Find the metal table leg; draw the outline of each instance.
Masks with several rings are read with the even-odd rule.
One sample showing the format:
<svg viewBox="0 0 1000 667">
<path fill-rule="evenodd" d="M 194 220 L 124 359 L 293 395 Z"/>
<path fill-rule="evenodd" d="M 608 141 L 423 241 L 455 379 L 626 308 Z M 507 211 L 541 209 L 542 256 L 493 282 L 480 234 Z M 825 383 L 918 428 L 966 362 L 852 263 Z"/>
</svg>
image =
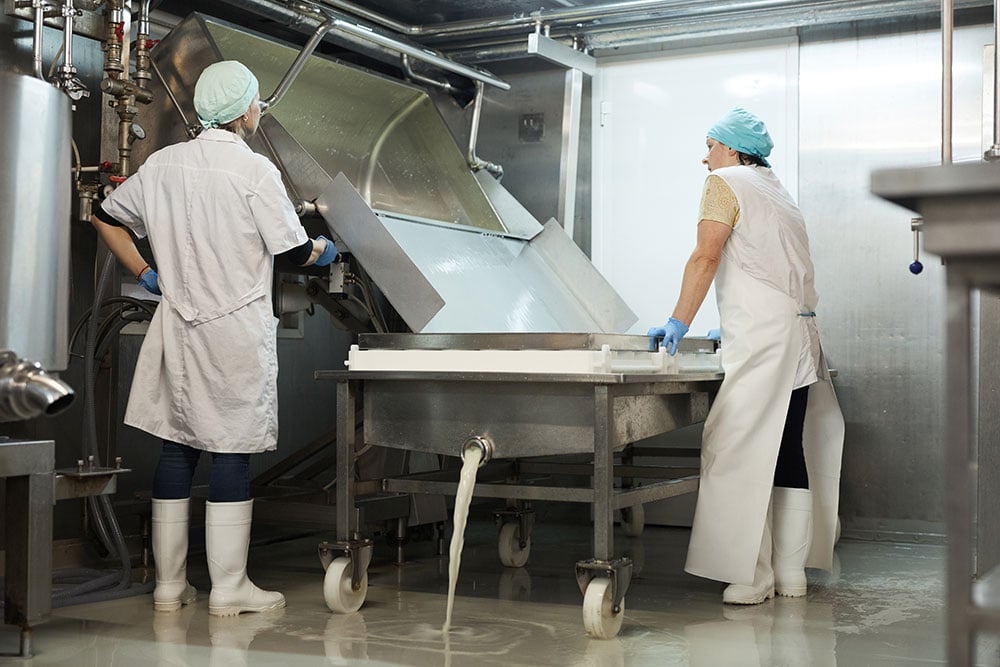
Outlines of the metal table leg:
<svg viewBox="0 0 1000 667">
<path fill-rule="evenodd" d="M 52 513 L 54 482 L 52 472 L 10 477 L 6 478 L 6 555 L 4 620 L 6 624 L 22 626 L 18 657 L 31 657 L 31 627 L 46 620 L 51 611 L 52 579 Z"/>
<path fill-rule="evenodd" d="M 594 503 L 594 559 L 607 561 L 614 557 L 613 536 L 613 511 L 612 507 L 613 483 L 613 444 L 614 424 L 613 405 L 607 385 L 596 385 L 594 396 L 594 472 L 593 481 Z"/>
<path fill-rule="evenodd" d="M 971 343 L 970 284 L 962 278 L 949 274 L 947 293 L 948 314 L 946 328 L 946 392 L 947 396 L 946 431 L 952 442 L 946 449 L 946 477 L 948 491 L 946 495 L 947 555 L 948 559 L 946 582 L 948 616 L 948 665 L 970 665 L 974 638 L 969 615 L 972 606 L 971 583 L 973 562 L 972 541 L 972 510 L 976 488 L 976 456 L 971 438 L 975 422 L 971 397 Z"/>
<path fill-rule="evenodd" d="M 355 501 L 355 405 L 358 382 L 343 380 L 337 382 L 337 446 L 336 469 L 336 542 L 323 542 L 318 546 L 320 560 L 327 572 L 324 584 L 324 595 L 331 610 L 345 612 L 354 612 L 363 604 L 367 589 L 367 571 L 373 553 L 373 543 L 371 539 L 362 538 L 359 533 L 359 516 Z M 343 585 L 349 575 L 350 587 Z M 345 564 L 342 558 L 350 559 L 349 565 Z"/>
</svg>

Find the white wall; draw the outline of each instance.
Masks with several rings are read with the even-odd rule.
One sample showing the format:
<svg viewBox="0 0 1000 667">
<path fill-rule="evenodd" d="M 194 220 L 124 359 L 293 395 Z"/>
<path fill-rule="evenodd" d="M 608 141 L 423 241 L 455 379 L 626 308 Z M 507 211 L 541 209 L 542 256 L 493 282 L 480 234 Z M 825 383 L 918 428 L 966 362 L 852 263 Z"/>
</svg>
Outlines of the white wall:
<svg viewBox="0 0 1000 667">
<path fill-rule="evenodd" d="M 794 198 L 797 190 L 797 114 L 798 46 L 792 38 L 786 40 L 749 43 L 722 50 L 672 52 L 642 59 L 602 60 L 594 82 L 594 153 L 593 263 L 640 318 L 629 333 L 645 333 L 649 327 L 663 324 L 672 312 L 680 287 L 684 265 L 695 245 L 698 207 L 707 169 L 700 163 L 706 152 L 705 132 L 733 106 L 743 106 L 763 118 L 776 145 L 769 161 Z M 691 335 L 702 335 L 720 323 L 713 289 L 692 324 Z"/>
</svg>

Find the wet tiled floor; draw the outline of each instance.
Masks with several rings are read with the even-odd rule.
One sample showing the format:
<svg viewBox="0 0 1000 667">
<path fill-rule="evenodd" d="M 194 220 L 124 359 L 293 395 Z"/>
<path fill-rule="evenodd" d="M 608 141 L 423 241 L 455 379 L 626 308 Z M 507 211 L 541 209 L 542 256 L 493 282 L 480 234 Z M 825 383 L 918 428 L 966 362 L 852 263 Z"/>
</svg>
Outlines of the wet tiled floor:
<svg viewBox="0 0 1000 667">
<path fill-rule="evenodd" d="M 944 547 L 840 541 L 834 573 L 810 572 L 810 592 L 805 599 L 779 598 L 751 608 L 721 605 L 721 584 L 686 575 L 682 568 L 689 530 L 648 526 L 640 538 L 617 537 L 617 549 L 633 558 L 637 569 L 627 596 L 624 623 L 619 637 L 608 640 L 589 639 L 583 628 L 581 595 L 574 576 L 574 562 L 591 556 L 589 525 L 535 525 L 529 565 L 521 569 L 502 568 L 497 557 L 496 530 L 491 521 L 471 521 L 458 586 L 453 629 L 445 641 L 440 631 L 445 612 L 448 581 L 447 556 L 437 556 L 433 542 L 411 544 L 404 566 L 393 564 L 394 550 L 380 542 L 370 571 L 367 601 L 358 613 L 336 616 L 327 609 L 322 594 L 323 572 L 315 549 L 325 534 L 251 548 L 250 573 L 258 584 L 283 591 L 288 601 L 287 609 L 274 613 L 215 619 L 207 614 L 208 581 L 203 554 L 192 555 L 189 577 L 199 590 L 198 603 L 174 614 L 154 613 L 150 595 L 57 609 L 49 622 L 35 629 L 33 665 L 111 666 L 372 665 L 452 666 L 585 665 L 813 666 L 920 665 L 945 664 L 943 583 Z M 983 640 L 978 650 L 978 665 L 1000 665 L 1000 651 L 993 640 Z M 17 634 L 9 627 L 0 637 L 8 651 L 16 646 Z"/>
</svg>

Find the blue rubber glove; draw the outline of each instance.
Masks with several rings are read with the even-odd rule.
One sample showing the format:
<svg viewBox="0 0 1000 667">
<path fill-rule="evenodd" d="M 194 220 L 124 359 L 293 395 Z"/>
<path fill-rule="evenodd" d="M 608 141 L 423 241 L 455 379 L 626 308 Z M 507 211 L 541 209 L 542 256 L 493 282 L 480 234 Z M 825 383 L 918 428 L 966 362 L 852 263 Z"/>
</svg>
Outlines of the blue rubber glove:
<svg viewBox="0 0 1000 667">
<path fill-rule="evenodd" d="M 338 252 L 336 247 L 333 241 L 321 235 L 317 239 L 322 239 L 326 241 L 326 248 L 315 262 L 316 266 L 324 267 L 329 265 L 336 259 Z"/>
<path fill-rule="evenodd" d="M 158 283 L 158 275 L 156 271 L 150 268 L 140 276 L 137 282 L 145 289 L 149 292 L 156 295 L 162 295 Z"/>
<path fill-rule="evenodd" d="M 706 336 L 710 340 L 721 341 L 721 328 L 710 329 Z"/>
<path fill-rule="evenodd" d="M 647 334 L 650 338 L 650 351 L 655 351 L 657 343 L 659 340 L 662 345 L 666 346 L 669 352 L 672 356 L 676 354 L 677 346 L 681 340 L 688 331 L 688 326 L 678 320 L 671 317 L 666 324 L 661 327 L 655 327 L 648 330 Z"/>
</svg>

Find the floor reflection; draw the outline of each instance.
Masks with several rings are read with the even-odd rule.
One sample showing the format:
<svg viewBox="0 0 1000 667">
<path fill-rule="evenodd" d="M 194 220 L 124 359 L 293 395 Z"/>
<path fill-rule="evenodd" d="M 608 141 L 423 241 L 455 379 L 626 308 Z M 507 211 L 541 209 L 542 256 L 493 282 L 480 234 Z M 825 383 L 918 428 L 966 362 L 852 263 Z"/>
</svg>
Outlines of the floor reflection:
<svg viewBox="0 0 1000 667">
<path fill-rule="evenodd" d="M 721 605 L 721 585 L 683 573 L 688 530 L 647 527 L 640 538 L 615 537 L 618 553 L 630 555 L 636 567 L 627 596 L 627 610 L 620 636 L 610 640 L 591 640 L 583 630 L 581 593 L 575 579 L 574 562 L 591 555 L 592 527 L 537 524 L 533 532 L 531 560 L 525 568 L 503 568 L 497 559 L 496 529 L 491 519 L 470 524 L 455 607 L 454 630 L 446 637 L 441 634 L 447 594 L 447 558 L 437 556 L 432 545 L 410 545 L 404 566 L 393 563 L 394 553 L 375 559 L 370 570 L 368 600 L 357 614 L 331 614 L 322 595 L 323 572 L 314 551 L 321 538 L 305 538 L 251 549 L 251 566 L 261 586 L 284 592 L 289 605 L 280 612 L 221 618 L 208 616 L 208 573 L 196 558 L 189 565 L 189 576 L 200 592 L 197 602 L 175 613 L 154 613 L 148 596 L 59 609 L 34 635 L 38 654 L 30 666 L 105 666 L 210 667 L 333 665 L 403 665 L 415 667 L 629 666 L 813 666 L 896 665 L 915 662 L 944 665 L 943 547 L 840 542 L 834 573 L 811 572 L 808 598 L 779 598 L 751 608 Z M 996 664 L 997 642 L 980 650 L 983 665 Z M 16 645 L 16 627 L 0 631 L 0 643 Z"/>
</svg>

